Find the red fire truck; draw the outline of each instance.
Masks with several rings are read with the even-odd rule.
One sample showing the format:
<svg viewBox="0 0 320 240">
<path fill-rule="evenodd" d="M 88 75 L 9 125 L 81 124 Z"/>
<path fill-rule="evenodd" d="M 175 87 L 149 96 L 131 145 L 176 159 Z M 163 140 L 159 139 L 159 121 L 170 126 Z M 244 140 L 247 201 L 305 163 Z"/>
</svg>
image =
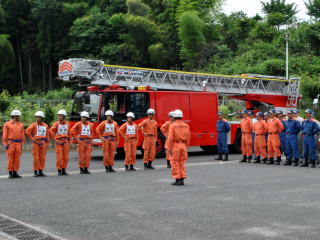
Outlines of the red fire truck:
<svg viewBox="0 0 320 240">
<path fill-rule="evenodd" d="M 218 107 L 218 97 L 221 95 L 236 99 L 245 101 L 247 110 L 262 111 L 272 108 L 284 110 L 296 107 L 299 99 L 299 88 L 300 80 L 296 78 L 285 79 L 278 77 L 255 75 L 249 75 L 233 76 L 210 74 L 130 67 L 124 66 L 106 65 L 100 60 L 74 59 L 59 61 L 59 78 L 64 81 L 77 83 L 82 90 L 76 93 L 70 118 L 71 124 L 80 120 L 80 112 L 87 111 L 90 115 L 90 119 L 96 126 L 105 119 L 104 111 L 111 109 L 115 114 L 114 118 L 121 126 L 126 120 L 126 112 L 134 112 L 136 117 L 135 122 L 139 123 L 147 117 L 146 112 L 148 108 L 154 108 L 156 112 L 156 118 L 159 129 L 163 123 L 168 120 L 168 113 L 176 109 L 181 109 L 184 113 L 184 120 L 189 124 L 191 132 L 191 146 L 199 146 L 204 150 L 210 152 L 214 151 L 217 140 L 216 126 Z M 232 122 L 227 144 L 236 152 L 240 152 L 241 134 L 239 127 L 239 122 Z M 164 146 L 165 138 L 159 131 L 157 143 L 157 156 L 164 156 Z M 123 152 L 123 141 L 120 141 L 118 152 Z M 96 137 L 93 141 L 95 145 L 101 144 L 101 140 Z M 141 147 L 143 136 L 139 141 L 139 147 Z"/>
</svg>

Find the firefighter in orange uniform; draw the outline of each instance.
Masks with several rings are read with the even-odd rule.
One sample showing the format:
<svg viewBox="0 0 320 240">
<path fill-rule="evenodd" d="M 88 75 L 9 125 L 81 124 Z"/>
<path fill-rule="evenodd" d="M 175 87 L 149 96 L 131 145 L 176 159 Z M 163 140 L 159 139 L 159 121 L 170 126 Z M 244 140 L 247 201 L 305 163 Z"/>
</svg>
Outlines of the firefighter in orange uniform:
<svg viewBox="0 0 320 240">
<path fill-rule="evenodd" d="M 93 126 L 93 125 L 89 120 L 89 113 L 85 111 L 80 114 L 81 120 L 82 121 L 78 122 L 72 127 L 71 132 L 71 136 L 72 136 L 77 139 L 78 145 L 78 165 L 80 170 L 80 174 L 90 174 L 89 170 L 88 169 L 90 166 L 91 157 L 92 149 L 92 137 L 94 133 Z"/>
<path fill-rule="evenodd" d="M 3 135 L 2 140 L 3 144 L 6 149 L 7 161 L 7 167 L 9 175 L 9 178 L 22 178 L 18 173 L 20 166 L 20 159 L 22 152 L 22 145 L 25 141 L 24 128 L 23 124 L 20 122 L 21 112 L 18 110 L 13 110 L 11 113 L 11 120 L 5 123 L 3 127 Z"/>
<path fill-rule="evenodd" d="M 190 142 L 190 131 L 188 125 L 182 121 L 183 115 L 182 110 L 175 110 L 173 115 L 175 120 L 171 125 L 169 130 L 167 144 L 169 153 L 172 157 L 171 163 L 172 167 L 172 177 L 177 180 L 171 184 L 180 186 L 184 185 L 184 179 L 187 177 L 186 172 L 185 163 L 188 158 L 187 147 Z"/>
<path fill-rule="evenodd" d="M 256 116 L 257 116 L 257 120 L 254 124 L 253 127 L 255 135 L 254 148 L 255 153 L 257 158 L 254 162 L 255 163 L 259 163 L 262 161 L 262 163 L 266 163 L 267 161 L 267 151 L 266 146 L 267 146 L 265 137 L 268 132 L 268 126 L 266 122 L 263 118 L 264 114 L 262 112 L 258 112 Z"/>
<path fill-rule="evenodd" d="M 136 155 L 138 139 L 138 126 L 133 122 L 134 116 L 135 118 L 134 113 L 130 112 L 126 114 L 127 118 L 127 122 L 123 124 L 120 128 L 119 133 L 123 136 L 124 140 L 125 160 L 125 170 L 128 171 L 135 171 L 134 164 L 135 166 L 136 160 Z M 129 168 L 130 165 L 130 170 Z"/>
<path fill-rule="evenodd" d="M 168 136 L 169 130 L 171 124 L 174 122 L 173 111 L 172 111 L 168 113 L 170 120 L 165 122 L 161 127 L 160 130 L 162 134 L 166 137 L 167 140 Z M 166 147 L 167 152 L 166 150 L 167 167 L 167 168 L 171 168 L 171 166 L 170 161 L 171 161 L 169 152 L 168 151 Z M 165 145 L 167 145 L 166 143 Z"/>
<path fill-rule="evenodd" d="M 246 110 L 242 112 L 242 117 L 243 117 L 240 124 L 242 133 L 242 149 L 243 159 L 239 162 L 246 162 L 250 163 L 252 159 L 252 136 L 253 126 L 252 119 L 248 116 L 248 112 Z"/>
<path fill-rule="evenodd" d="M 69 123 L 65 120 L 67 114 L 65 110 L 59 110 L 58 113 L 58 121 L 55 122 L 52 126 L 49 131 L 50 136 L 55 140 L 56 162 L 56 167 L 59 176 L 65 175 L 69 175 L 66 171 L 68 164 L 69 157 L 70 141 L 70 127 Z"/>
<path fill-rule="evenodd" d="M 144 168 L 147 169 L 154 169 L 152 166 L 152 162 L 154 161 L 156 152 L 157 129 L 157 122 L 153 119 L 155 114 L 155 112 L 152 108 L 147 111 L 148 117 L 149 118 L 143 121 L 138 125 L 139 129 L 142 129 L 144 136 L 143 146 L 142 146 L 144 150 L 144 155 L 143 159 L 144 163 Z"/>
<path fill-rule="evenodd" d="M 275 154 L 277 158 L 276 162 L 276 165 L 280 165 L 281 159 L 281 152 L 280 145 L 281 147 L 279 133 L 283 131 L 284 131 L 284 127 L 280 120 L 276 117 L 276 112 L 273 108 L 273 110 L 270 110 L 271 115 L 267 122 L 268 126 L 268 140 L 267 144 L 268 148 L 268 155 L 269 159 L 267 164 L 275 164 L 274 158 Z"/>
<path fill-rule="evenodd" d="M 47 149 L 49 145 L 49 129 L 47 124 L 43 122 L 44 117 L 45 117 L 43 112 L 38 110 L 35 114 L 36 120 L 36 122 L 31 124 L 26 130 L 26 134 L 33 142 L 32 148 L 33 162 L 34 177 L 44 177 L 46 176 L 43 172 L 45 165 Z"/>
<path fill-rule="evenodd" d="M 114 158 L 116 150 L 118 145 L 119 139 L 119 128 L 117 122 L 113 121 L 113 119 L 114 113 L 110 110 L 109 110 L 105 112 L 107 119 L 99 124 L 96 130 L 97 134 L 101 139 L 102 140 L 103 158 L 103 163 L 107 172 L 116 172 L 113 168 L 114 162 Z"/>
</svg>

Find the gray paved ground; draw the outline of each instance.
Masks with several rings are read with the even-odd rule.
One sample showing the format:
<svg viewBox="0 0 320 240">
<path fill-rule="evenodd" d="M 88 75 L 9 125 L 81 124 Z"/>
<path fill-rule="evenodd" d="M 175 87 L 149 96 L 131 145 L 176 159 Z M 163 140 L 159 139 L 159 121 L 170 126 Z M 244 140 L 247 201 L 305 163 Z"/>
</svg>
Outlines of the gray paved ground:
<svg viewBox="0 0 320 240">
<path fill-rule="evenodd" d="M 319 239 L 320 229 L 320 169 L 309 169 L 248 164 L 239 164 L 236 160 L 239 156 L 233 155 L 228 163 L 213 162 L 211 157 L 194 149 L 189 162 L 188 173 L 189 177 L 184 187 L 171 186 L 170 172 L 164 167 L 164 159 L 157 160 L 158 169 L 154 171 L 118 172 L 114 174 L 106 174 L 101 170 L 101 158 L 94 158 L 91 169 L 96 169 L 92 175 L 81 175 L 77 173 L 64 177 L 57 177 L 55 174 L 46 178 L 34 178 L 29 176 L 31 163 L 30 152 L 24 154 L 21 174 L 25 175 L 23 179 L 11 180 L 4 177 L 0 177 L 0 213 L 67 239 L 135 239 L 139 240 L 168 239 L 182 240 L 223 239 L 249 240 L 272 239 L 309 239 Z M 48 157 L 48 172 L 54 171 L 54 152 L 49 152 Z M 77 171 L 76 153 L 72 151 L 70 163 L 71 171 Z M 5 165 L 4 154 L 0 154 L 1 166 L 0 175 L 7 174 L 3 169 Z M 116 161 L 116 167 L 122 167 L 122 161 Z M 142 167 L 141 159 L 137 166 Z M 100 154 L 97 150 L 94 155 Z"/>
</svg>

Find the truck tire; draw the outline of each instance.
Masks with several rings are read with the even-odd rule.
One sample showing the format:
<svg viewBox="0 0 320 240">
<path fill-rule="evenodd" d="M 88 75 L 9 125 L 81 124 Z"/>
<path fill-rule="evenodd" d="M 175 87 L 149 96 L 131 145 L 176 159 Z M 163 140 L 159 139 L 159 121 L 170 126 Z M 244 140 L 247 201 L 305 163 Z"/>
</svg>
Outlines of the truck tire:
<svg viewBox="0 0 320 240">
<path fill-rule="evenodd" d="M 115 159 L 116 158 L 117 159 L 124 159 L 125 157 L 125 153 L 124 148 L 117 148 L 116 153 Z"/>
<path fill-rule="evenodd" d="M 242 153 L 241 144 L 242 135 L 241 131 L 238 131 L 236 135 L 234 144 L 232 148 L 232 152 L 238 154 Z"/>
<path fill-rule="evenodd" d="M 210 145 L 208 146 L 200 146 L 201 149 L 207 153 L 211 154 L 215 154 L 217 151 L 217 147 L 214 145 Z"/>
</svg>

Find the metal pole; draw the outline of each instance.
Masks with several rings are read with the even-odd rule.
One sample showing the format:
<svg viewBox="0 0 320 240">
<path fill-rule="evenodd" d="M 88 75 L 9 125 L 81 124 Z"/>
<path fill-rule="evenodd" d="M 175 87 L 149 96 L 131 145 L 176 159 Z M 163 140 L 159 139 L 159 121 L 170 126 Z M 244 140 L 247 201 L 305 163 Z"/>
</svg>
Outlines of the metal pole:
<svg viewBox="0 0 320 240">
<path fill-rule="evenodd" d="M 289 78 L 289 34 L 287 33 L 285 34 L 286 44 L 286 80 L 290 79 Z"/>
</svg>

